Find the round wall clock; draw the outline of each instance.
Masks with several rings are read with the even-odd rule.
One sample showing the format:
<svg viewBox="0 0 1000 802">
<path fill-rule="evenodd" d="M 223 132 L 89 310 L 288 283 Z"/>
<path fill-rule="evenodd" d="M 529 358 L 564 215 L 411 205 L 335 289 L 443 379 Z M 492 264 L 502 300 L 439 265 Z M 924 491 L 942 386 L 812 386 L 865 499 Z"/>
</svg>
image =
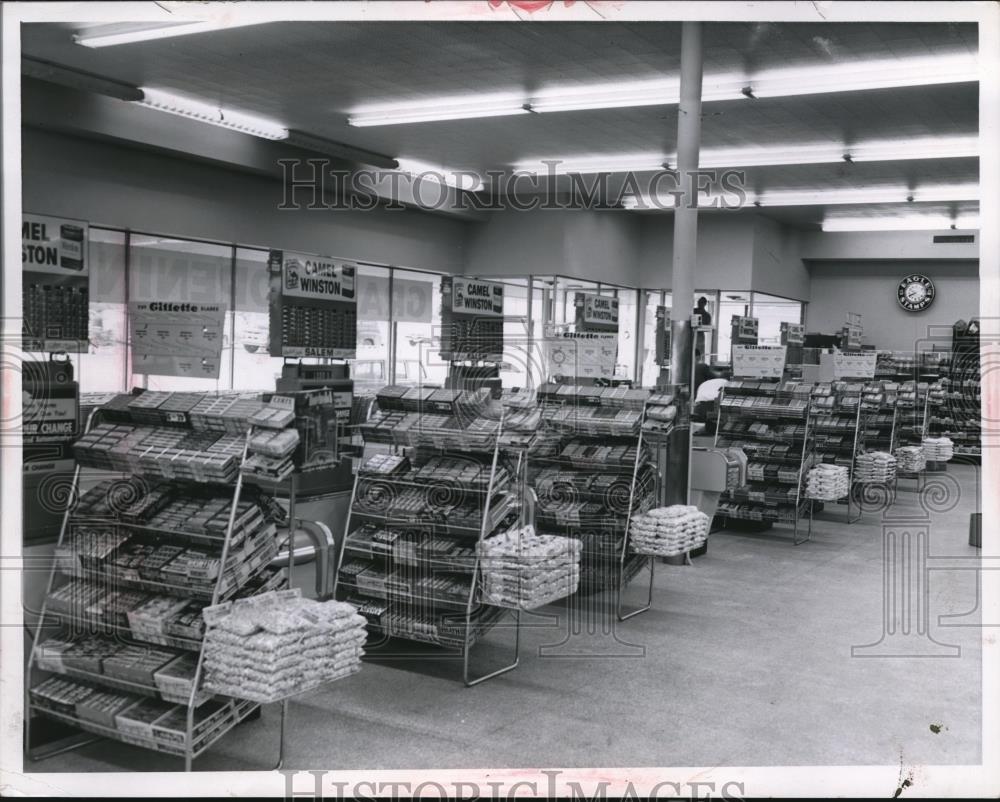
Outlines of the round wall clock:
<svg viewBox="0 0 1000 802">
<path fill-rule="evenodd" d="M 911 312 L 918 312 L 926 310 L 934 300 L 935 290 L 933 282 L 925 276 L 920 274 L 910 274 L 900 281 L 897 290 L 897 300 L 901 307 Z"/>
</svg>

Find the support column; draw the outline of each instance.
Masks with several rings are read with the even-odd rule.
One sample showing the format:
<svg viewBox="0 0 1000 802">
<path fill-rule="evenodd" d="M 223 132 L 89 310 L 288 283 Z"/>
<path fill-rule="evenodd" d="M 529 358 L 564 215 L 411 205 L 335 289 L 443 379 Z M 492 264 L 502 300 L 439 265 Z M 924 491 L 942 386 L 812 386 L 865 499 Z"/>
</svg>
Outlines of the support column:
<svg viewBox="0 0 1000 802">
<path fill-rule="evenodd" d="M 680 90 L 677 130 L 677 169 L 680 194 L 674 212 L 674 230 L 671 289 L 672 297 L 672 313 L 671 384 L 688 386 L 693 404 L 693 371 L 692 356 L 693 334 L 690 320 L 694 305 L 694 276 L 697 252 L 697 177 L 695 173 L 699 165 L 703 60 L 702 53 L 702 22 L 683 22 L 682 27 Z M 671 455 L 668 482 L 678 490 L 673 496 L 683 495 L 683 504 L 687 501 L 689 479 L 690 428 L 677 429 L 671 444 Z"/>
</svg>

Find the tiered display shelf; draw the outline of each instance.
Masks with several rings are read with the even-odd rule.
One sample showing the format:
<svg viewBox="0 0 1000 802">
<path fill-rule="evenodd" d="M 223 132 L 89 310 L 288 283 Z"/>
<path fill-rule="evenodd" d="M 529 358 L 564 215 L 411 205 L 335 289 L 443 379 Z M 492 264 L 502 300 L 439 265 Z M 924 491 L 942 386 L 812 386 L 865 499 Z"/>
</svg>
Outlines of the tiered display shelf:
<svg viewBox="0 0 1000 802">
<path fill-rule="evenodd" d="M 34 749 L 31 742 L 31 719 L 36 715 L 54 719 L 84 732 L 185 758 L 185 771 L 193 761 L 258 707 L 250 701 L 207 694 L 202 689 L 203 607 L 286 585 L 285 572 L 268 567 L 277 552 L 276 505 L 261 489 L 247 486 L 242 469 L 247 459 L 251 416 L 265 405 L 259 400 L 188 393 L 118 395 L 90 413 L 84 435 L 73 447 L 77 463 L 43 605 L 35 629 L 29 661 L 26 746 L 31 759 L 64 752 Z M 81 478 L 92 469 L 124 473 L 81 492 Z"/>
<path fill-rule="evenodd" d="M 810 405 L 811 386 L 802 383 L 738 380 L 727 383 L 720 400 L 720 420 L 716 435 L 715 448 L 739 447 L 748 457 L 747 484 L 734 491 L 725 491 L 716 514 L 726 520 L 738 520 L 790 524 L 793 528 L 793 542 L 797 545 L 808 540 L 811 534 L 813 503 L 805 497 L 805 474 L 815 462 L 815 436 L 811 426 Z M 799 539 L 800 519 L 809 518 L 808 528 L 804 538 Z"/>
<path fill-rule="evenodd" d="M 814 386 L 810 406 L 811 425 L 815 435 L 816 458 L 818 462 L 847 468 L 851 485 L 853 484 L 854 470 L 859 444 L 864 386 L 864 382 L 839 381 L 832 383 L 822 383 Z M 852 492 L 836 502 L 846 504 L 846 523 L 857 522 L 858 517 L 852 518 Z"/>
<path fill-rule="evenodd" d="M 947 436 L 954 442 L 954 454 L 975 457 L 981 457 L 981 438 L 982 434 L 980 356 L 978 350 L 969 349 L 964 351 L 955 351 L 944 366 L 944 376 L 937 385 L 932 386 L 929 395 L 928 431 L 932 437 Z"/>
<path fill-rule="evenodd" d="M 893 448 L 904 446 L 921 446 L 928 431 L 929 390 L 931 385 L 924 381 L 917 382 L 907 381 L 900 384 L 896 403 L 897 409 Z M 899 476 L 915 478 L 914 474 L 898 473 Z"/>
<path fill-rule="evenodd" d="M 518 664 L 520 615 L 516 609 L 511 613 L 515 630 L 514 658 L 509 664 L 477 678 L 470 675 L 470 651 L 509 611 L 481 602 L 482 574 L 478 546 L 490 534 L 516 526 L 522 513 L 523 459 L 507 460 L 499 447 L 505 419 L 501 406 L 490 404 L 490 390 L 467 391 L 389 386 L 377 394 L 378 413 L 360 428 L 365 441 L 365 457 L 356 475 L 335 584 L 335 597 L 353 602 L 368 621 L 370 633 L 457 649 L 462 651 L 464 684 L 471 686 L 514 669 Z"/>
<path fill-rule="evenodd" d="M 649 390 L 549 383 L 538 390 L 544 446 L 536 449 L 532 457 L 532 483 L 538 498 L 535 524 L 539 531 L 579 539 L 582 545 L 580 596 L 613 589 L 617 593 L 619 618 L 627 618 L 648 608 L 650 604 L 625 616 L 621 611 L 621 592 L 647 563 L 650 571 L 650 595 L 652 599 L 653 559 L 627 552 L 627 534 L 632 513 L 648 510 L 655 500 L 656 474 L 648 449 L 643 440 L 643 425 L 650 396 Z"/>
</svg>

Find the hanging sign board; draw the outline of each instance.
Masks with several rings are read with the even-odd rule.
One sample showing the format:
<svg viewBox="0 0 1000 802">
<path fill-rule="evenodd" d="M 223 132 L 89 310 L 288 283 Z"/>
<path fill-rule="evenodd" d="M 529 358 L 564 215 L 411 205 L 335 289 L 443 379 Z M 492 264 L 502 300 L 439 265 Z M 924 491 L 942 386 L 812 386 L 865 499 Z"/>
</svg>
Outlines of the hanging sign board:
<svg viewBox="0 0 1000 802">
<path fill-rule="evenodd" d="M 133 372 L 139 374 L 192 377 L 218 379 L 220 368 L 225 310 L 223 306 L 217 304 L 159 301 L 150 302 L 130 301 L 129 306 L 129 327 Z"/>
<path fill-rule="evenodd" d="M 502 362 L 504 348 L 503 325 L 504 294 L 502 284 L 473 278 L 446 276 L 441 278 L 441 319 L 442 325 L 440 354 L 443 359 L 451 361 L 469 361 Z"/>
<path fill-rule="evenodd" d="M 547 375 L 578 378 L 597 378 L 610 379 L 614 377 L 617 362 L 618 338 L 616 334 L 597 332 L 558 332 L 547 326 L 544 347 Z"/>
<path fill-rule="evenodd" d="M 269 353 L 273 356 L 353 359 L 356 354 L 357 328 L 357 268 L 354 264 L 300 252 L 273 250 L 269 253 L 268 270 L 270 281 L 269 308 Z"/>
<path fill-rule="evenodd" d="M 805 328 L 804 324 L 793 324 L 783 321 L 780 325 L 781 344 L 786 345 L 804 345 Z"/>
<path fill-rule="evenodd" d="M 613 297 L 595 294 L 578 292 L 574 298 L 576 331 L 581 332 L 594 331 L 619 333 L 619 300 Z"/>
<path fill-rule="evenodd" d="M 786 359 L 787 350 L 786 346 L 769 346 L 733 345 L 733 364 L 732 373 L 734 377 L 747 378 L 782 378 Z"/>
<path fill-rule="evenodd" d="M 877 351 L 849 352 L 833 352 L 833 371 L 835 379 L 874 379 L 877 360 Z"/>
<path fill-rule="evenodd" d="M 24 213 L 22 217 L 22 283 L 23 315 L 22 330 L 24 350 L 32 352 L 81 352 L 87 350 L 89 334 L 89 275 L 88 252 L 89 226 L 84 221 Z"/>
</svg>

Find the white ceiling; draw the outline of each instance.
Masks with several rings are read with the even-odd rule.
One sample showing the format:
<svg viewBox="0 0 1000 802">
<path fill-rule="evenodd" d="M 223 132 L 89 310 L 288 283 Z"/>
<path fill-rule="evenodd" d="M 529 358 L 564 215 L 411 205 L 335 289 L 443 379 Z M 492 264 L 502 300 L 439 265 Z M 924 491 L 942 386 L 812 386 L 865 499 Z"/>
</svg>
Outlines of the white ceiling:
<svg viewBox="0 0 1000 802">
<path fill-rule="evenodd" d="M 394 157 L 405 157 L 465 170 L 504 169 L 517 162 L 537 158 L 675 150 L 676 106 L 628 108 L 356 128 L 346 125 L 347 111 L 361 105 L 503 91 L 533 92 L 537 89 L 677 75 L 681 31 L 678 23 L 309 23 L 270 24 L 97 49 L 72 44 L 73 24 L 33 24 L 23 26 L 22 53 L 138 86 L 154 87 L 276 120 L 288 127 Z M 703 148 L 733 148 L 976 134 L 978 127 L 978 86 L 972 83 L 714 103 L 704 105 Z M 754 72 L 769 68 L 838 63 L 842 61 L 976 53 L 977 33 L 975 24 L 841 23 L 837 24 L 707 23 L 704 28 L 704 72 Z M 853 188 L 875 185 L 967 184 L 978 182 L 977 158 L 823 165 L 801 165 L 747 169 L 748 185 L 755 190 Z M 770 216 L 808 225 L 822 220 L 823 207 L 767 210 Z"/>
</svg>

